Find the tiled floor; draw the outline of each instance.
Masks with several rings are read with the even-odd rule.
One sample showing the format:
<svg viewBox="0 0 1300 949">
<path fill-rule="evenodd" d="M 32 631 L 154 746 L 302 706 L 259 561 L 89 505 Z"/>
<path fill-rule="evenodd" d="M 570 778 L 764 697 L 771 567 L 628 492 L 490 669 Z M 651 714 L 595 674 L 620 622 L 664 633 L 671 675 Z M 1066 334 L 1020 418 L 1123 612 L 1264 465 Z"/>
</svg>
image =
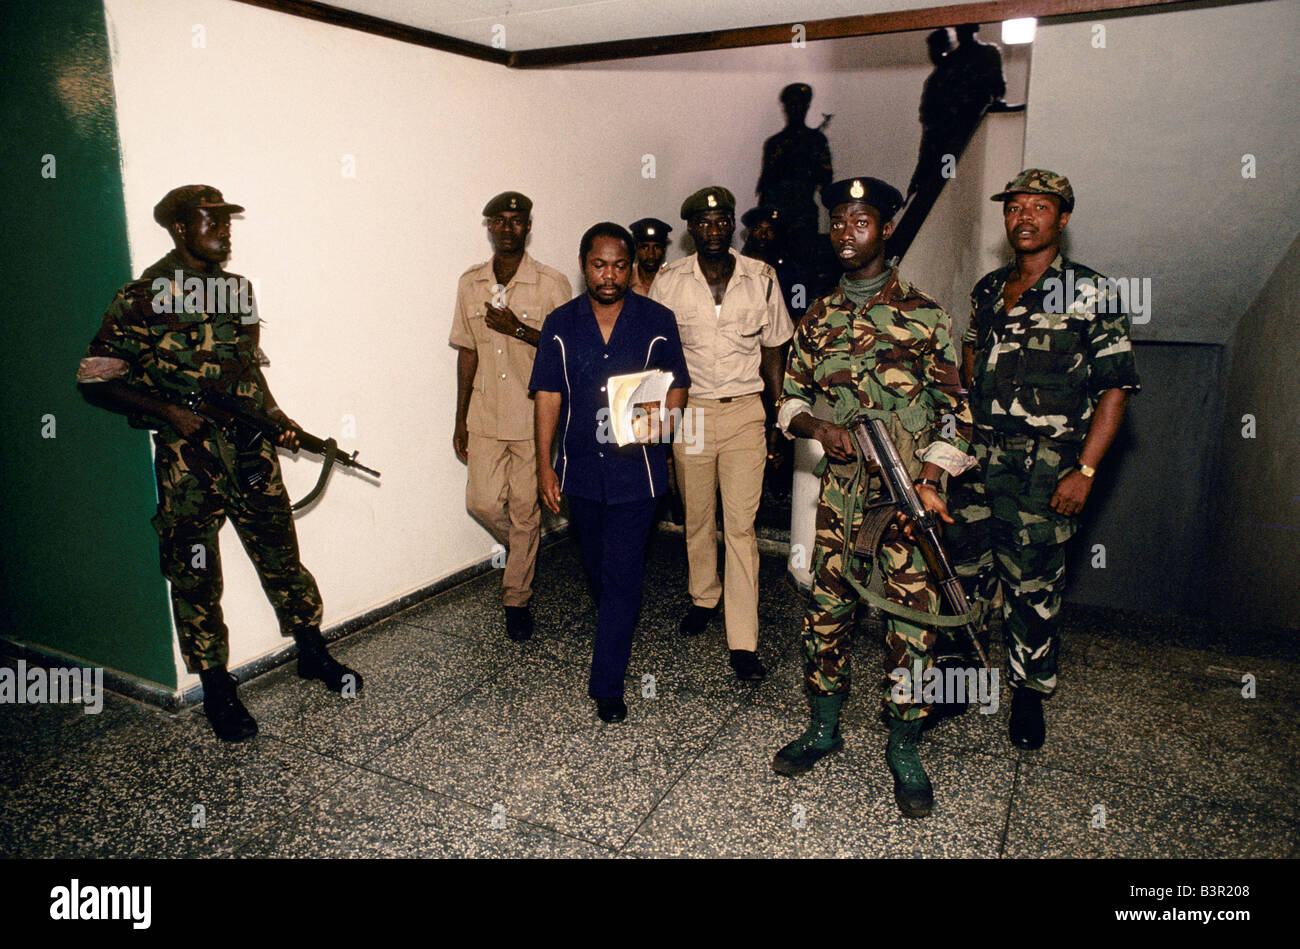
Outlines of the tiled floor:
<svg viewBox="0 0 1300 949">
<path fill-rule="evenodd" d="M 352 636 L 334 650 L 367 677 L 361 696 L 345 701 L 283 667 L 242 689 L 262 734 L 236 747 L 217 742 L 197 710 L 173 716 L 110 695 L 100 715 L 84 715 L 78 706 L 0 705 L 0 855 L 9 856 L 1035 856 L 1207 857 L 1300 855 L 1300 803 L 1293 790 L 1300 768 L 1300 648 L 1287 633 L 1233 630 L 1226 650 L 1209 624 L 1067 607 L 1061 690 L 1046 706 L 1048 743 L 1040 752 L 1020 752 L 1006 740 L 1007 693 L 995 715 L 971 713 L 928 730 L 922 753 L 936 788 L 936 811 L 923 822 L 903 819 L 893 803 L 878 705 L 879 636 L 867 628 L 855 643 L 858 678 L 844 714 L 845 749 L 799 780 L 777 776 L 769 765 L 774 751 L 801 731 L 806 717 L 797 634 L 803 599 L 777 559 L 763 558 L 761 611 L 767 682 L 740 684 L 730 674 L 720 622 L 690 641 L 675 633 L 686 599 L 681 537 L 662 533 L 653 540 L 642 617 L 629 671 L 627 723 L 603 725 L 585 691 L 593 614 L 570 541 L 543 549 L 534 600 L 539 634 L 522 646 L 505 639 L 494 576 L 483 576 Z M 1245 673 L 1257 677 L 1257 698 L 1241 697 Z"/>
</svg>

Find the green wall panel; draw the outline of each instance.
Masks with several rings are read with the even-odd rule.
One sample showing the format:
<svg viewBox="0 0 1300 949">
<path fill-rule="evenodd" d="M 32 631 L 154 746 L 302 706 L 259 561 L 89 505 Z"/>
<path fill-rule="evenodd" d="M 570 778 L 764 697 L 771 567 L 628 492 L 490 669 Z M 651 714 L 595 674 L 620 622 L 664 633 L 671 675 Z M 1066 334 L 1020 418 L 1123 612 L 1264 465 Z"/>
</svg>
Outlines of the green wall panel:
<svg viewBox="0 0 1300 949">
<path fill-rule="evenodd" d="M 167 686 L 176 686 L 166 588 L 159 571 L 156 538 L 148 521 L 156 506 L 147 433 L 129 429 L 122 417 L 88 406 L 73 382 L 76 366 L 116 288 L 131 278 L 112 78 L 104 10 L 99 0 L 5 0 L 0 5 L 0 129 L 4 137 L 0 163 L 6 185 L 4 227 L 0 229 L 0 293 L 7 324 L 0 377 L 0 636 L 33 643 Z M 42 437 L 44 417 L 53 415 L 55 438 Z M 43 177 L 49 155 L 54 159 L 54 177 Z"/>
</svg>

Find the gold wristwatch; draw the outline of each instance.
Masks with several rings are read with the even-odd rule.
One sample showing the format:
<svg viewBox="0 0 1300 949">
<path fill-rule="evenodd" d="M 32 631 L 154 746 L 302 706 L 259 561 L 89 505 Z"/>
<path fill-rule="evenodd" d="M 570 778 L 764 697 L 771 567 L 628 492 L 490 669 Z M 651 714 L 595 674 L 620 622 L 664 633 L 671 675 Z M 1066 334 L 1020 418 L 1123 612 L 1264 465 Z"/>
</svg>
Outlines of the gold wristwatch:
<svg viewBox="0 0 1300 949">
<path fill-rule="evenodd" d="M 1095 475 L 1096 469 L 1080 462 L 1077 467 L 1080 473 L 1091 480 Z"/>
</svg>

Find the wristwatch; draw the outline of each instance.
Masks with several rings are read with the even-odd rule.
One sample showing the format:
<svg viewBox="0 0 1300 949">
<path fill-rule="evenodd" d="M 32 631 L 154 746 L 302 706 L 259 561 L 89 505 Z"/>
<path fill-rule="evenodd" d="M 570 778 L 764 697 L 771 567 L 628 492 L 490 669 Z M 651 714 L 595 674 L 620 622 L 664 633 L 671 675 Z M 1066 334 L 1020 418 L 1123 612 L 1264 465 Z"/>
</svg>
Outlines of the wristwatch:
<svg viewBox="0 0 1300 949">
<path fill-rule="evenodd" d="M 1091 480 L 1095 475 L 1096 469 L 1088 465 L 1081 463 L 1077 466 L 1080 473 Z"/>
<path fill-rule="evenodd" d="M 516 329 L 514 333 L 515 337 L 522 340 L 524 338 L 526 329 L 525 325 L 520 324 Z"/>
</svg>

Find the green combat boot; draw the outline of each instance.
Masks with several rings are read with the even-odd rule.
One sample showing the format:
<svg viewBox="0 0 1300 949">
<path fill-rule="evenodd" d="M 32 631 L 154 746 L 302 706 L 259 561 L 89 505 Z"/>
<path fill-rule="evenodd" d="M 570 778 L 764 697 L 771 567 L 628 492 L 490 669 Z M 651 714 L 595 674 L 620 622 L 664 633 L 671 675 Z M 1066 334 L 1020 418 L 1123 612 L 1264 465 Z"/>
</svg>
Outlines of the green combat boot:
<svg viewBox="0 0 1300 949">
<path fill-rule="evenodd" d="M 895 798 L 903 814 L 908 817 L 919 818 L 930 815 L 933 803 L 933 788 L 921 761 L 917 746 L 924 719 L 905 720 L 895 718 L 891 720 L 886 755 L 888 765 L 893 775 Z"/>
<path fill-rule="evenodd" d="M 799 737 L 778 751 L 773 762 L 773 771 L 788 776 L 796 776 L 807 772 L 821 758 L 840 749 L 843 743 L 839 733 L 839 715 L 844 696 L 840 694 L 825 696 L 812 696 L 812 720 L 807 730 Z"/>
</svg>

